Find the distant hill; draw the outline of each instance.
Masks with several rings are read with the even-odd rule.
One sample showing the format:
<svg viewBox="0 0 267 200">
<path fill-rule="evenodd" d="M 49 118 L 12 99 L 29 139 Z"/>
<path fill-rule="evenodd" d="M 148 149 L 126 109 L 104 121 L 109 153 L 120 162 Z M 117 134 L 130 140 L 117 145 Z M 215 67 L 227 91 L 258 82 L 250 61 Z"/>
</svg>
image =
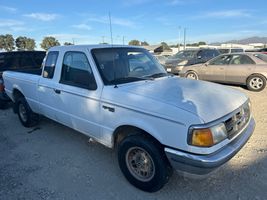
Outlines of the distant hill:
<svg viewBox="0 0 267 200">
<path fill-rule="evenodd" d="M 251 37 L 243 39 L 237 40 L 232 40 L 224 42 L 219 42 L 213 43 L 213 45 L 217 45 L 225 43 L 233 43 L 238 44 L 242 44 L 246 45 L 244 44 L 257 43 L 262 43 L 267 44 L 267 37 L 260 37 L 254 36 L 256 37 Z"/>
</svg>

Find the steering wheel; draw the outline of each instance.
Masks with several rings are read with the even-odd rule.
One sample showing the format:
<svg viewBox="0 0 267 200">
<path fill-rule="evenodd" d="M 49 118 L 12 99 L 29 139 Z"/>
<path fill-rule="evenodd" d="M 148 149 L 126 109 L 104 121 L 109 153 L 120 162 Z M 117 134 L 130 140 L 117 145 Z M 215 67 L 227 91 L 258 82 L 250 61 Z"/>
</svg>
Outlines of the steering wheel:
<svg viewBox="0 0 267 200">
<path fill-rule="evenodd" d="M 144 71 L 145 69 L 145 68 L 141 66 L 138 66 L 134 68 L 133 71 Z"/>
</svg>

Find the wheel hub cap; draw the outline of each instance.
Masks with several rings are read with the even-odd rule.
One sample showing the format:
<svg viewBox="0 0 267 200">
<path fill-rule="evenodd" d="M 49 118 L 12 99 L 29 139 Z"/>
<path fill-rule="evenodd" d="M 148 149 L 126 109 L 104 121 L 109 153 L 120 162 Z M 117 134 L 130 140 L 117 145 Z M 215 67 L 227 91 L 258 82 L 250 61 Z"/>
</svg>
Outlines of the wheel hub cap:
<svg viewBox="0 0 267 200">
<path fill-rule="evenodd" d="M 19 104 L 19 114 L 22 120 L 22 121 L 26 122 L 27 120 L 27 113 L 25 108 L 23 104 Z"/>
<path fill-rule="evenodd" d="M 155 172 L 155 168 L 154 163 L 150 155 L 143 149 L 139 147 L 132 147 L 127 151 L 126 158 L 126 163 L 129 170 L 132 175 L 137 179 L 144 182 L 150 181 L 154 176 Z"/>
<path fill-rule="evenodd" d="M 187 78 L 192 79 L 196 79 L 196 76 L 193 74 L 191 73 L 187 75 Z"/>
<path fill-rule="evenodd" d="M 250 86 L 255 89 L 260 89 L 263 85 L 263 80 L 261 78 L 257 77 L 256 77 L 250 80 Z"/>
</svg>

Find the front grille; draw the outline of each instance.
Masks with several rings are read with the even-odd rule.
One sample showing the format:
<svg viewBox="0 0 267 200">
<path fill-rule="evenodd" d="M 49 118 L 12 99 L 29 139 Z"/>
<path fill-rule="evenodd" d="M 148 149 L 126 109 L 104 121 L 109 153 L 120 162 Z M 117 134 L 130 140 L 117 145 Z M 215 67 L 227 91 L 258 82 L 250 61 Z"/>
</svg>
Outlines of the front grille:
<svg viewBox="0 0 267 200">
<path fill-rule="evenodd" d="M 250 117 L 250 108 L 248 103 L 245 103 L 234 115 L 225 121 L 225 124 L 229 140 L 235 136 L 246 126 L 249 121 Z"/>
</svg>

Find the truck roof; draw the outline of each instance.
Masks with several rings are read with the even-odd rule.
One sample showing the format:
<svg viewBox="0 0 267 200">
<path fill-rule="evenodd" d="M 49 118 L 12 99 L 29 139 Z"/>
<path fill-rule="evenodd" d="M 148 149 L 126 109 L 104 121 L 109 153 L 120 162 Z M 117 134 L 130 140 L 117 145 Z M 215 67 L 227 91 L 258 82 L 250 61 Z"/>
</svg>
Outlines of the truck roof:
<svg viewBox="0 0 267 200">
<path fill-rule="evenodd" d="M 53 51 L 66 50 L 73 50 L 78 49 L 76 50 L 86 49 L 90 49 L 88 50 L 99 48 L 113 48 L 111 47 L 118 48 L 126 48 L 124 47 L 129 48 L 142 48 L 141 46 L 137 46 L 123 45 L 118 45 L 102 44 L 96 44 L 94 45 L 73 45 L 59 46 L 55 46 L 50 48 L 49 51 Z"/>
</svg>

